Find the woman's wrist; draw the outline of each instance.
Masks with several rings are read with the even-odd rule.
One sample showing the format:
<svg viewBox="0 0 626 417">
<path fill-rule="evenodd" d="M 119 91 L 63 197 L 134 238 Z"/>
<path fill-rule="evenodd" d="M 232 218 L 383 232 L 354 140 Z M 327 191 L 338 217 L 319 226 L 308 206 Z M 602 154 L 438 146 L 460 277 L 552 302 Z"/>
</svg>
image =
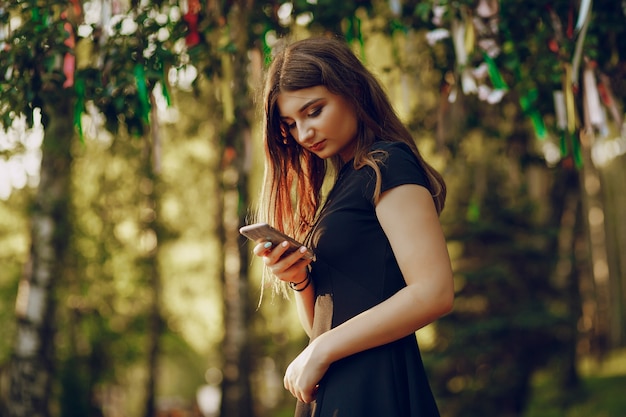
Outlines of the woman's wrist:
<svg viewBox="0 0 626 417">
<path fill-rule="evenodd" d="M 294 281 L 289 282 L 289 287 L 293 290 L 297 292 L 301 292 L 308 288 L 311 283 L 311 277 L 307 270 L 305 274 L 305 278 L 302 280 L 298 282 L 292 282 Z"/>
</svg>

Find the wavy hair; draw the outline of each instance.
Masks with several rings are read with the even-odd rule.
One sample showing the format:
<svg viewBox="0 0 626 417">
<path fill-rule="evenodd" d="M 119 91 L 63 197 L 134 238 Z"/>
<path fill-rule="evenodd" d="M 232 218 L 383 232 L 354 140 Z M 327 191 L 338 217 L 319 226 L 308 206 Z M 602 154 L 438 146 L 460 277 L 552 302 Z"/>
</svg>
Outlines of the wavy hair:
<svg viewBox="0 0 626 417">
<path fill-rule="evenodd" d="M 376 78 L 362 63 L 344 41 L 336 38 L 314 37 L 288 44 L 275 56 L 266 74 L 263 98 L 264 102 L 264 117 L 263 134 L 265 157 L 265 173 L 257 213 L 258 221 L 265 221 L 302 241 L 312 227 L 322 199 L 322 188 L 328 169 L 327 162 L 299 145 L 284 128 L 280 118 L 277 100 L 279 93 L 324 85 L 332 93 L 342 96 L 355 110 L 358 123 L 354 161 L 355 170 L 367 165 L 373 168 L 377 177 L 374 201 L 379 199 L 381 179 L 378 163 L 384 156 L 377 152 L 369 152 L 375 141 L 402 142 L 409 146 L 427 175 L 428 185 L 438 213 L 443 209 L 446 195 L 445 183 L 441 175 L 422 158 L 411 134 L 396 114 L 386 93 Z M 329 159 L 335 172 L 339 172 L 342 162 L 339 156 Z"/>
</svg>

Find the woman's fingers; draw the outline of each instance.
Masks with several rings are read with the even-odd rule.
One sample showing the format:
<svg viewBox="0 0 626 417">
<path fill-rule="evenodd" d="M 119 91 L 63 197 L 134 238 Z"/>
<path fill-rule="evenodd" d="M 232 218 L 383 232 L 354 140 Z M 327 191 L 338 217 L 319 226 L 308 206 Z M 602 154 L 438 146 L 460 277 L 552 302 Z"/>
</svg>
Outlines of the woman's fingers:
<svg viewBox="0 0 626 417">
<path fill-rule="evenodd" d="M 289 247 L 288 242 L 283 242 L 279 245 L 274 246 L 269 242 L 259 242 L 253 249 L 254 254 L 263 258 L 263 262 L 268 268 L 279 280 L 286 281 L 293 281 L 299 278 L 306 274 L 306 266 L 311 263 L 311 259 L 304 259 L 303 255 L 306 251 L 305 246 L 298 251 L 285 255 Z"/>
<path fill-rule="evenodd" d="M 317 391 L 318 386 L 316 385 L 312 390 L 306 388 L 308 387 L 299 386 L 296 382 L 292 382 L 287 375 L 285 375 L 284 382 L 284 386 L 294 397 L 300 401 L 305 403 L 309 403 L 315 400 L 315 395 Z"/>
</svg>

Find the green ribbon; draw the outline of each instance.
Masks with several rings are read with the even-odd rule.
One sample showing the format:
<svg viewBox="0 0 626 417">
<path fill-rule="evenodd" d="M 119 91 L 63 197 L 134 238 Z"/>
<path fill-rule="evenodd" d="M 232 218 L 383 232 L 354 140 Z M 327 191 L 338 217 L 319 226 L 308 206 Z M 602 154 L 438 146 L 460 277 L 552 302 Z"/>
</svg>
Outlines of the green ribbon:
<svg viewBox="0 0 626 417">
<path fill-rule="evenodd" d="M 576 135 L 569 135 L 571 140 L 572 148 L 572 155 L 576 167 L 579 171 L 582 168 L 583 164 L 583 160 L 581 150 L 580 143 L 577 139 Z"/>
<path fill-rule="evenodd" d="M 351 16 L 347 22 L 347 27 L 345 37 L 348 43 L 352 44 L 355 39 L 359 42 L 361 52 L 361 56 L 364 61 L 365 59 L 365 50 L 364 41 L 361 28 L 361 20 L 355 16 Z"/>
<path fill-rule="evenodd" d="M 525 94 L 520 97 L 519 102 L 524 113 L 530 119 L 534 132 L 538 139 L 542 141 L 547 138 L 547 130 L 543 118 L 535 105 L 535 103 L 538 97 L 538 93 L 536 89 L 532 88 Z M 504 36 L 506 40 L 504 49 L 505 54 L 509 55 L 513 73 L 515 80 L 518 84 L 523 80 L 524 76 L 520 62 L 519 57 L 515 51 L 514 46 L 515 45 L 511 34 L 506 28 L 503 28 Z M 486 54 L 484 60 L 490 59 Z M 495 80 L 499 82 L 497 76 Z M 493 83 L 495 78 L 492 78 Z M 491 72 L 488 74 L 491 76 Z"/>
<path fill-rule="evenodd" d="M 538 90 L 534 88 L 529 90 L 526 94 L 521 96 L 519 100 L 521 107 L 523 111 L 529 118 L 533 127 L 533 129 L 538 139 L 543 140 L 547 137 L 547 131 L 545 124 L 541 115 L 535 106 L 535 103 L 538 97 Z"/>
<path fill-rule="evenodd" d="M 560 147 L 561 157 L 564 158 L 570 154 L 574 162 L 575 167 L 579 170 L 583 167 L 583 160 L 581 148 L 580 143 L 575 133 L 570 133 L 562 129 L 560 137 Z"/>
<path fill-rule="evenodd" d="M 84 137 L 82 125 L 82 114 L 85 107 L 84 103 L 85 97 L 85 82 L 81 77 L 76 77 L 74 86 L 76 94 L 76 100 L 74 108 L 74 125 L 78 131 L 80 142 L 84 144 Z"/>
<path fill-rule="evenodd" d="M 143 120 L 147 125 L 149 124 L 150 102 L 145 77 L 145 73 L 143 65 L 137 63 L 134 68 L 134 74 L 137 88 L 138 96 L 140 102 L 141 114 Z"/>
<path fill-rule="evenodd" d="M 163 68 L 162 71 L 161 77 L 162 93 L 166 101 L 167 106 L 170 107 L 171 105 L 171 98 L 169 93 L 167 81 L 167 77 L 165 72 L 165 68 Z"/>
<path fill-rule="evenodd" d="M 539 111 L 535 107 L 530 111 L 529 116 L 530 120 L 536 135 L 541 141 L 545 140 L 547 136 L 547 132 L 543 118 Z"/>
<path fill-rule="evenodd" d="M 263 55 L 265 68 L 269 66 L 272 60 L 272 50 L 271 46 L 267 43 L 267 35 L 270 30 L 272 30 L 270 26 L 266 25 L 263 32 L 262 37 Z"/>
<path fill-rule="evenodd" d="M 477 197 L 473 196 L 471 199 L 467 208 L 466 219 L 471 222 L 475 222 L 479 220 L 480 216 L 480 210 L 481 212 L 480 203 Z"/>
<path fill-rule="evenodd" d="M 409 30 L 409 28 L 397 19 L 393 19 L 390 23 L 390 30 L 393 35 L 396 31 L 400 31 L 404 33 L 404 34 L 408 34 Z"/>
<path fill-rule="evenodd" d="M 500 72 L 497 67 L 495 62 L 487 53 L 483 53 L 483 56 L 488 68 L 488 74 L 494 88 L 500 90 L 508 90 L 508 86 L 504 80 Z"/>
<path fill-rule="evenodd" d="M 566 157 L 569 153 L 568 148 L 566 135 L 567 136 L 565 131 L 562 131 L 560 137 L 560 153 L 562 158 Z"/>
</svg>

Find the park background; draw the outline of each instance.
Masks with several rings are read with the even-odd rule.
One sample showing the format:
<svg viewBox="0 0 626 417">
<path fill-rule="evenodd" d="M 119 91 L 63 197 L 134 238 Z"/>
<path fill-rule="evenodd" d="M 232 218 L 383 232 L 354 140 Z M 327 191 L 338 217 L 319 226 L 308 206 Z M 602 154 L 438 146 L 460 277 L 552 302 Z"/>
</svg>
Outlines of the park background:
<svg viewBox="0 0 626 417">
<path fill-rule="evenodd" d="M 294 302 L 261 290 L 261 266 L 250 256 L 251 246 L 236 232 L 252 211 L 262 175 L 261 119 L 263 70 L 282 41 L 313 36 L 341 35 L 382 82 L 425 156 L 446 177 L 449 198 L 442 219 L 455 272 L 455 311 L 417 333 L 436 398 L 444 416 L 552 417 L 565 416 L 622 417 L 626 408 L 626 224 L 624 99 L 626 74 L 626 3 L 615 0 L 346 1 L 144 0 L 11 0 L 0 3 L 0 180 L 0 416 L 125 417 L 186 416 L 259 417 L 290 415 L 294 401 L 282 387 L 282 372 L 307 341 L 296 320 Z"/>
</svg>

